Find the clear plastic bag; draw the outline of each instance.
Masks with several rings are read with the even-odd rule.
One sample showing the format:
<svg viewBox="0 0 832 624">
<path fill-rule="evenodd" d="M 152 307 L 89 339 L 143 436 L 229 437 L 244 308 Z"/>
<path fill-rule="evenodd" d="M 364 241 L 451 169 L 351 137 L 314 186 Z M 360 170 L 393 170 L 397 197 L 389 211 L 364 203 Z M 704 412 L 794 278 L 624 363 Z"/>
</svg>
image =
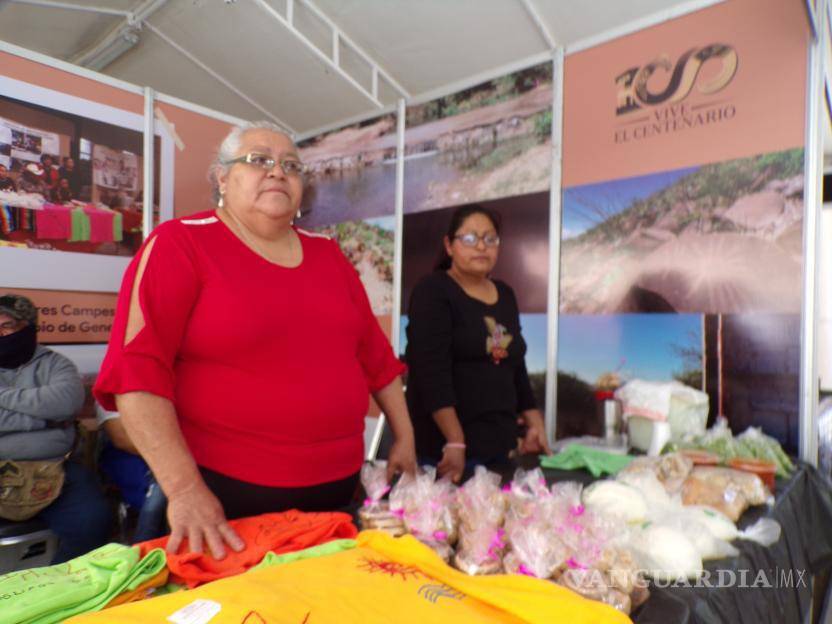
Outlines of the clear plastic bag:
<svg viewBox="0 0 832 624">
<path fill-rule="evenodd" d="M 628 466 L 618 473 L 618 477 L 634 472 L 649 470 L 653 472 L 668 494 L 672 495 L 679 492 L 684 481 L 689 475 L 693 468 L 693 462 L 680 453 L 670 453 L 655 457 L 637 457 Z"/>
<path fill-rule="evenodd" d="M 386 474 L 386 461 L 378 461 L 373 463 L 369 462 L 365 463 L 361 468 L 360 477 L 362 485 L 367 496 L 364 502 L 364 508 L 377 509 L 381 502 L 384 495 L 390 491 L 390 487 L 387 481 Z"/>
<path fill-rule="evenodd" d="M 472 529 L 461 529 L 456 554 L 453 561 L 455 566 L 462 571 L 470 575 L 495 574 L 503 571 L 503 555 L 507 545 L 506 533 L 503 528 L 492 525 L 485 525 Z"/>
<path fill-rule="evenodd" d="M 358 513 L 361 530 L 372 529 L 381 530 L 396 536 L 403 535 L 406 531 L 402 518 L 391 511 L 389 503 L 383 499 L 390 489 L 386 477 L 386 462 L 381 461 L 373 463 L 365 463 L 362 467 L 360 476 L 362 485 L 367 496 Z"/>
<path fill-rule="evenodd" d="M 670 422 L 671 439 L 677 440 L 687 436 L 700 435 L 705 432 L 709 407 L 708 395 L 676 381 L 668 382 L 656 382 L 633 379 L 615 392 L 615 397 L 623 403 L 624 418 L 636 416 L 653 420 Z"/>
<path fill-rule="evenodd" d="M 504 567 L 507 572 L 524 574 L 545 579 L 556 577 L 567 567 L 567 562 L 571 556 L 571 552 L 558 536 L 551 529 L 542 518 L 529 524 L 511 523 L 507 526 L 506 532 L 511 551 L 505 556 Z"/>
<path fill-rule="evenodd" d="M 694 546 L 703 561 L 737 556 L 740 552 L 728 541 L 717 537 L 703 520 L 701 514 L 696 511 L 681 507 L 675 510 L 666 510 L 660 513 L 653 514 L 650 518 L 657 524 L 671 528 L 686 536 Z"/>
<path fill-rule="evenodd" d="M 460 522 L 462 528 L 473 529 L 482 524 L 498 527 L 503 525 L 507 503 L 505 494 L 500 487 L 501 478 L 498 474 L 488 471 L 484 466 L 476 466 L 474 475 L 458 490 L 457 496 Z"/>
<path fill-rule="evenodd" d="M 746 529 L 738 533 L 737 538 L 745 540 L 752 541 L 766 547 L 770 546 L 779 541 L 782 532 L 782 528 L 778 522 L 770 518 L 761 518 Z"/>
<path fill-rule="evenodd" d="M 681 531 L 670 527 L 650 522 L 647 522 L 640 526 L 632 528 L 628 544 L 640 568 L 647 576 L 660 581 L 672 581 L 699 577 L 703 571 L 702 560 L 696 547 L 690 539 Z"/>
<path fill-rule="evenodd" d="M 628 615 L 631 611 L 632 605 L 629 595 L 608 585 L 608 581 L 603 573 L 596 569 L 588 569 L 572 568 L 564 572 L 556 582 L 561 585 L 568 588 L 586 598 L 607 604 Z"/>
<path fill-rule="evenodd" d="M 427 545 L 431 547 L 447 561 L 452 553 L 451 545 L 457 541 L 456 488 L 448 479 L 435 480 L 436 472 L 435 468 L 431 467 L 415 475 L 404 474 L 390 494 L 390 506 L 391 512 L 401 518 L 408 532 Z"/>
<path fill-rule="evenodd" d="M 773 462 L 777 468 L 775 473 L 781 477 L 785 477 L 794 470 L 794 466 L 789 457 L 785 453 L 777 440 L 763 433 L 760 428 L 750 427 L 735 438 L 738 452 L 742 457 L 748 457 Z"/>
<path fill-rule="evenodd" d="M 678 495 L 675 499 L 670 496 L 665 488 L 658 478 L 653 470 L 646 468 L 641 470 L 633 470 L 623 471 L 617 475 L 616 480 L 637 489 L 644 497 L 647 504 L 649 513 L 657 509 L 663 509 L 680 505 Z"/>
<path fill-rule="evenodd" d="M 459 538 L 454 564 L 461 570 L 469 574 L 484 574 L 497 573 L 502 570 L 502 559 L 507 543 L 504 525 L 507 504 L 506 495 L 500 488 L 500 476 L 487 470 L 482 466 L 477 466 L 473 477 L 466 482 L 457 492 L 457 504 L 459 519 Z"/>
<path fill-rule="evenodd" d="M 682 493 L 682 500 L 685 505 L 704 505 L 712 507 L 723 513 L 735 523 L 748 506 L 766 504 L 773 502 L 773 498 L 759 477 L 752 473 L 720 467 L 701 466 L 695 468 L 683 484 Z"/>
<path fill-rule="evenodd" d="M 609 586 L 629 595 L 640 580 L 638 568 L 631 552 L 623 548 L 608 545 L 604 550 L 600 559 L 594 563 L 595 568 L 606 574 Z"/>
<path fill-rule="evenodd" d="M 507 496 L 508 501 L 507 505 L 509 518 L 513 521 L 525 522 L 539 516 L 541 507 L 551 495 L 541 469 L 538 468 L 528 472 L 522 469 L 517 470 L 512 481 L 503 490 Z"/>
<path fill-rule="evenodd" d="M 646 519 L 648 514 L 648 507 L 644 495 L 637 489 L 624 483 L 610 480 L 605 480 L 594 483 L 583 491 L 582 500 L 584 505 L 595 513 L 619 518 L 626 522 L 637 522 Z"/>
</svg>

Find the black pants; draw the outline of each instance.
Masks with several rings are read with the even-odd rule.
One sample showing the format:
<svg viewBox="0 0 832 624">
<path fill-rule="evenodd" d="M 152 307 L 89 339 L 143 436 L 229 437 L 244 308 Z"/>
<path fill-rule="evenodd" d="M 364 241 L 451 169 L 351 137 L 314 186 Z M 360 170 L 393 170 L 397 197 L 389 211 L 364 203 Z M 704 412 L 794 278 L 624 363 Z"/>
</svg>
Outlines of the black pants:
<svg viewBox="0 0 832 624">
<path fill-rule="evenodd" d="M 221 502 L 227 519 L 232 519 L 294 509 L 309 512 L 334 511 L 349 505 L 356 490 L 359 480 L 359 471 L 341 480 L 306 487 L 284 488 L 263 486 L 237 480 L 207 469 L 200 466 L 200 472 L 208 487 Z"/>
</svg>

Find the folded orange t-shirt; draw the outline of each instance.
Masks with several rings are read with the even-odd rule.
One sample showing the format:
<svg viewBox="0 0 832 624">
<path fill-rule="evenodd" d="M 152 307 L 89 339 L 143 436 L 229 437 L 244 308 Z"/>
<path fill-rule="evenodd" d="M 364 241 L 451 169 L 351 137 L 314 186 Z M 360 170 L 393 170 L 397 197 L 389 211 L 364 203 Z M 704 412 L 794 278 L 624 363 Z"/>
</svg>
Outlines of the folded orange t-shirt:
<svg viewBox="0 0 832 624">
<path fill-rule="evenodd" d="M 187 538 L 177 554 L 166 553 L 171 582 L 185 584 L 190 588 L 212 581 L 242 573 L 259 563 L 269 550 L 277 554 L 300 550 L 336 539 L 355 538 L 357 530 L 348 514 L 339 512 L 311 513 L 290 510 L 285 512 L 273 513 L 228 521 L 245 543 L 245 547 L 240 553 L 227 548 L 227 556 L 221 560 L 214 559 L 210 554 L 188 552 Z M 168 536 L 136 544 L 140 547 L 142 556 L 154 548 L 165 548 Z"/>
<path fill-rule="evenodd" d="M 114 598 L 102 608 L 107 609 L 119 605 L 146 599 L 151 595 L 151 591 L 163 586 L 167 583 L 169 575 L 169 570 L 165 567 L 152 577 L 132 590 L 126 590 Z"/>
</svg>

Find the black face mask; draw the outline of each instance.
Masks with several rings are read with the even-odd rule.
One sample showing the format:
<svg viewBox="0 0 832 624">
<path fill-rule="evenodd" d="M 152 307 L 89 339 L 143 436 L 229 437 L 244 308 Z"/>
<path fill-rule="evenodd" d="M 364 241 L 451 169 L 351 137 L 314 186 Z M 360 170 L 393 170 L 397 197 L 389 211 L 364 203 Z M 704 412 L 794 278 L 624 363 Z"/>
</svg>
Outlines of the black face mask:
<svg viewBox="0 0 832 624">
<path fill-rule="evenodd" d="M 0 337 L 0 368 L 16 368 L 26 363 L 32 359 L 37 345 L 36 329 L 35 325 L 27 324 L 24 328 L 9 335 Z"/>
</svg>

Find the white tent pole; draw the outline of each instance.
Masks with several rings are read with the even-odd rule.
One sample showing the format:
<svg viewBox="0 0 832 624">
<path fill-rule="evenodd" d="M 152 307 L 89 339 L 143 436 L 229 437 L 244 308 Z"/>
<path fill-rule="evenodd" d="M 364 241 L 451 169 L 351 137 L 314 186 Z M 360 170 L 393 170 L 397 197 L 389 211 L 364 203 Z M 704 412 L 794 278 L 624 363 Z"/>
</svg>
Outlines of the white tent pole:
<svg viewBox="0 0 832 624">
<path fill-rule="evenodd" d="M 19 4 L 25 4 L 47 8 L 72 10 L 127 17 L 130 15 L 130 11 L 105 7 L 89 5 L 80 5 L 69 2 L 64 2 L 53 0 L 9 0 Z"/>
<path fill-rule="evenodd" d="M 400 96 L 406 99 L 410 98 L 409 92 L 387 71 L 370 55 L 359 46 L 327 15 L 310 0 L 298 0 L 303 4 L 319 19 L 337 33 L 340 40 L 350 48 L 364 60 L 367 64 L 376 69 L 381 76 L 398 92 Z"/>
<path fill-rule="evenodd" d="M 543 20 L 532 0 L 520 0 L 527 12 L 536 26 L 547 46 L 550 50 L 554 50 L 558 46 L 557 42 L 551 33 L 548 27 Z"/>
<path fill-rule="evenodd" d="M 139 42 L 139 33 L 142 23 L 165 4 L 168 0 L 145 0 L 110 29 L 95 44 L 76 54 L 69 60 L 73 63 L 99 71 L 114 61 Z M 102 63 L 101 58 L 106 58 Z"/>
<path fill-rule="evenodd" d="M 0 41 L 0 51 L 36 62 L 49 67 L 102 84 L 106 85 L 143 97 L 143 88 L 139 86 L 102 73 L 90 70 L 4 41 Z M 156 92 L 156 100 L 215 119 L 231 124 L 238 125 L 246 121 L 241 118 L 205 107 L 164 93 Z M 1 3 L 8 0 L 0 0 Z"/>
<path fill-rule="evenodd" d="M 376 98 L 355 79 L 349 74 L 337 63 L 323 52 L 310 40 L 273 7 L 264 0 L 252 0 L 268 14 L 283 25 L 287 29 L 327 66 L 356 89 L 370 101 L 379 108 L 383 108 L 383 104 Z M 339 35 L 342 39 L 344 34 L 339 32 Z"/>
<path fill-rule="evenodd" d="M 825 69 L 824 69 L 829 23 L 826 17 L 828 0 L 818 0 L 816 38 L 810 43 L 807 72 L 805 158 L 804 189 L 803 258 L 803 289 L 801 327 L 800 403 L 799 440 L 800 459 L 817 466 L 818 452 L 818 411 L 819 389 L 817 353 L 818 283 L 818 270 L 817 253 L 821 243 L 819 223 L 822 206 L 823 174 L 823 138 L 825 107 L 824 94 Z"/>
<path fill-rule="evenodd" d="M 285 129 L 291 134 L 294 134 L 294 130 L 287 124 L 272 114 L 264 107 L 247 95 L 234 85 L 204 63 L 165 34 L 159 29 L 147 21 L 143 24 L 160 38 L 200 68 L 222 84 L 236 95 L 258 110 L 271 120 Z"/>
<path fill-rule="evenodd" d="M 552 146 L 552 172 L 550 188 L 549 233 L 549 268 L 547 306 L 547 351 L 545 421 L 548 438 L 551 444 L 556 440 L 557 416 L 557 381 L 560 275 L 561 220 L 562 214 L 562 181 L 564 78 L 564 48 L 558 45 L 553 52 L 553 99 L 551 136 Z"/>
<path fill-rule="evenodd" d="M 823 23 L 822 19 L 823 13 L 820 9 L 820 5 L 818 3 L 818 11 L 815 10 L 815 0 L 804 0 L 804 6 L 811 29 L 813 38 L 817 38 Z"/>
<path fill-rule="evenodd" d="M 147 239 L 153 228 L 154 214 L 154 154 L 155 121 L 154 114 L 154 92 L 152 88 L 144 87 L 144 123 L 143 146 L 143 203 L 142 222 L 143 238 Z"/>
<path fill-rule="evenodd" d="M 546 62 L 552 58 L 552 51 L 538 53 L 493 69 L 418 94 L 407 99 L 407 105 L 418 105 L 463 90 L 472 86 Z M 362 113 L 302 132 L 298 134 L 298 140 L 302 140 L 386 114 L 395 110 L 395 106 L 389 105 L 380 111 L 375 110 Z M 710 0 L 711 4 L 716 0 Z"/>
<path fill-rule="evenodd" d="M 401 324 L 401 294 L 403 259 L 403 226 L 404 204 L 404 165 L 406 102 L 403 98 L 398 100 L 397 111 L 397 151 L 395 197 L 393 296 L 391 320 L 391 341 L 394 354 L 399 355 L 401 346 L 400 342 Z M 386 422 L 383 412 L 378 419 L 371 443 L 366 456 L 369 461 L 375 461 Z"/>
<path fill-rule="evenodd" d="M 404 178 L 405 142 L 406 100 L 402 98 L 398 100 L 397 113 L 397 152 L 395 198 L 395 227 L 393 289 L 392 333 L 391 340 L 395 354 L 398 355 L 400 350 L 400 319 L 403 258 L 403 226 L 404 204 Z"/>
</svg>

